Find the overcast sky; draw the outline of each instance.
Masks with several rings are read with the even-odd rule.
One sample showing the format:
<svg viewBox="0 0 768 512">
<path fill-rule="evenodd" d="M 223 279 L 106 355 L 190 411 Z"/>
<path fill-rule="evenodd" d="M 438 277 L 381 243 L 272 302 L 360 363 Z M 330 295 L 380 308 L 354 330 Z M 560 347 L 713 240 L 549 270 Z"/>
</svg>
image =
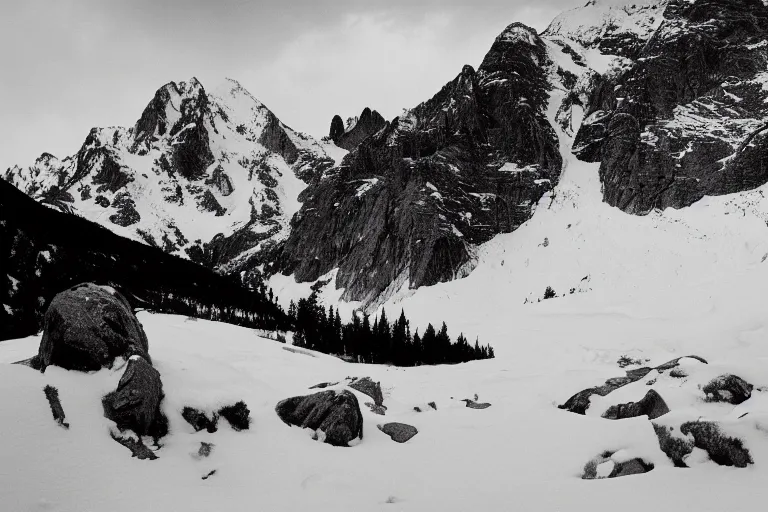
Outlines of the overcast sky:
<svg viewBox="0 0 768 512">
<path fill-rule="evenodd" d="M 583 4 L 586 0 L 479 0 L 462 2 L 451 0 L 266 0 L 258 1 L 236 0 L 11 0 L 0 4 L 0 171 L 16 163 L 29 164 L 45 150 L 63 158 L 77 151 L 92 126 L 132 126 L 159 87 L 170 81 L 182 81 L 196 75 L 206 88 L 213 89 L 227 76 L 237 80 L 288 125 L 319 137 L 327 134 L 331 118 L 336 112 L 344 118 L 358 114 L 366 105 L 379 111 L 388 119 L 432 96 L 461 70 L 463 64 L 479 65 L 495 36 L 513 21 L 522 21 L 542 31 L 559 11 Z"/>
</svg>

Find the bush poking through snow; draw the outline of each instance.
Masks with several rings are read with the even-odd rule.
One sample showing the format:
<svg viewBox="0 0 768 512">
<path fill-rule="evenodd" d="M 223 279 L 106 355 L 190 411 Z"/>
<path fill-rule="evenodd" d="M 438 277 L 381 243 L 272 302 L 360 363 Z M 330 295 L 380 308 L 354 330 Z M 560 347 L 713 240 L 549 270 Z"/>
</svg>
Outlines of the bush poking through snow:
<svg viewBox="0 0 768 512">
<path fill-rule="evenodd" d="M 640 366 L 643 362 L 647 362 L 647 359 L 644 361 L 640 359 L 633 359 L 627 355 L 622 355 L 617 361 L 618 366 L 621 368 L 625 368 L 628 366 Z"/>
<path fill-rule="evenodd" d="M 543 299 L 549 299 L 554 298 L 556 297 L 556 293 L 552 287 L 548 286 L 547 286 L 544 293 Z"/>
<path fill-rule="evenodd" d="M 695 422 L 688 422 L 681 425 L 680 430 L 683 435 L 693 435 L 695 446 L 708 452 L 710 459 L 720 465 L 744 468 L 749 464 L 753 464 L 752 458 L 748 450 L 740 439 L 730 437 L 723 434 L 715 422 L 699 421 Z"/>
<path fill-rule="evenodd" d="M 684 460 L 693 450 L 694 446 L 693 441 L 688 438 L 682 437 L 678 437 L 672 434 L 674 427 L 665 426 L 652 423 L 653 427 L 659 442 L 660 448 L 674 464 L 677 467 L 688 467 Z"/>
<path fill-rule="evenodd" d="M 65 414 L 60 401 L 57 388 L 49 385 L 44 386 L 44 392 L 49 404 L 53 417 L 59 425 L 66 429 L 69 429 L 69 424 L 65 422 Z"/>
<path fill-rule="evenodd" d="M 239 431 L 249 429 L 250 420 L 249 416 L 250 412 L 244 401 L 239 401 L 233 405 L 223 406 L 218 412 L 219 415 L 227 420 L 234 430 Z"/>
<path fill-rule="evenodd" d="M 181 414 L 184 420 L 192 426 L 196 433 L 204 429 L 210 433 L 217 432 L 217 427 L 218 415 L 214 413 L 211 419 L 202 411 L 191 407 L 185 406 L 182 410 Z"/>
</svg>

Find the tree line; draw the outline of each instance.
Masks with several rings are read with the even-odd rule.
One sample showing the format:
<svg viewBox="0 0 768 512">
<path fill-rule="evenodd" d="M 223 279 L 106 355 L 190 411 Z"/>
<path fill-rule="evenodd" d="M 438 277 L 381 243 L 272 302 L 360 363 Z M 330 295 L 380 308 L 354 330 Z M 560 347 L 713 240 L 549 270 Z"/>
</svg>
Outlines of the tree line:
<svg viewBox="0 0 768 512">
<path fill-rule="evenodd" d="M 442 364 L 452 364 L 494 357 L 494 350 L 490 345 L 470 344 L 462 332 L 453 343 L 448 333 L 447 326 L 444 321 L 438 331 L 430 323 L 421 336 L 417 329 L 412 335 L 409 321 L 402 310 L 398 318 L 391 324 L 384 311 L 371 322 L 370 315 L 354 313 L 351 321 L 347 323 L 342 322 L 339 312 L 330 305 L 327 311 L 319 302 L 314 291 L 308 298 L 302 298 L 297 303 L 291 302 L 288 312 L 288 317 L 294 328 L 294 345 L 307 348 L 328 354 L 338 355 L 350 361 L 379 364 L 393 364 L 399 366 L 408 366 Z"/>
</svg>

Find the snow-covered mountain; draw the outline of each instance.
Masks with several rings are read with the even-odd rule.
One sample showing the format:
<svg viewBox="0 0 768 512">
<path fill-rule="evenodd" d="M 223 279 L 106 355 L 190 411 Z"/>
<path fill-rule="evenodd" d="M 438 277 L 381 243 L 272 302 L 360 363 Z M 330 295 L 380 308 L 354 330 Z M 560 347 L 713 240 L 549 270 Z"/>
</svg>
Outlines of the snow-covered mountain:
<svg viewBox="0 0 768 512">
<path fill-rule="evenodd" d="M 235 81 L 229 79 L 209 93 L 196 78 L 184 82 L 167 84 L 159 89 L 133 127 L 94 128 L 76 155 L 60 159 L 45 153 L 30 167 L 14 167 L 6 171 L 4 178 L 28 194 L 58 208 L 72 212 L 103 225 L 119 234 L 226 271 L 232 271 L 253 255 L 267 250 L 287 236 L 288 223 L 300 206 L 297 197 L 311 179 L 333 165 L 346 152 L 331 143 L 317 141 L 284 125 L 272 112 Z"/>
<path fill-rule="evenodd" d="M 468 66 L 431 98 L 386 123 L 367 108 L 358 122 L 345 127 L 339 115 L 333 120 L 329 139 L 315 141 L 288 128 L 233 81 L 208 94 L 197 81 L 162 87 L 133 129 L 95 129 L 77 155 L 60 161 L 45 154 L 32 167 L 10 169 L 5 177 L 27 193 L 96 221 L 116 231 L 229 273 L 274 276 L 272 281 L 329 282 L 337 291 L 334 295 L 370 310 L 410 290 L 463 278 L 477 269 L 483 244 L 525 225 L 543 209 L 542 197 L 557 201 L 563 161 L 574 152 L 582 161 L 599 162 L 600 200 L 632 214 L 649 214 L 656 209 L 688 207 L 705 197 L 754 189 L 768 181 L 764 163 L 768 54 L 768 8 L 759 0 L 595 0 L 559 15 L 542 34 L 515 22 L 497 37 L 478 69 Z M 556 135 L 558 129 L 575 141 L 564 144 Z"/>
</svg>

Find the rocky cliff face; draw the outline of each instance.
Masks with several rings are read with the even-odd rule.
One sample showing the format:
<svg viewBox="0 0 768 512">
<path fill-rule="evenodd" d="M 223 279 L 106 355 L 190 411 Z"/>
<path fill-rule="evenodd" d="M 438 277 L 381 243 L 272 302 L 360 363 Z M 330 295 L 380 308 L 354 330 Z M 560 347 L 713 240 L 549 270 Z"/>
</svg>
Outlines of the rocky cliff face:
<svg viewBox="0 0 768 512">
<path fill-rule="evenodd" d="M 386 124 L 385 119 L 376 111 L 371 111 L 367 106 L 359 117 L 351 118 L 348 122 L 348 126 L 344 127 L 342 120 L 338 115 L 334 117 L 331 124 L 330 135 L 331 140 L 338 146 L 349 151 L 353 150 L 365 139 L 381 130 Z"/>
<path fill-rule="evenodd" d="M 605 201 L 629 213 L 644 214 L 655 208 L 688 206 L 706 195 L 716 195 L 751 189 L 768 181 L 767 161 L 768 147 L 764 138 L 768 84 L 768 11 L 760 0 L 671 0 L 666 4 L 660 24 L 633 60 L 626 63 L 622 69 L 604 75 L 591 94 L 585 120 L 576 138 L 573 151 L 582 159 L 601 162 L 600 171 Z"/>
<path fill-rule="evenodd" d="M 235 271 L 247 261 L 257 258 L 285 238 L 290 218 L 300 208 L 296 197 L 313 177 L 335 163 L 333 156 L 345 153 L 331 144 L 318 142 L 285 126 L 275 115 L 232 79 L 212 92 L 207 92 L 195 78 L 186 82 L 170 83 L 159 89 L 132 128 L 94 128 L 76 155 L 61 160 L 45 153 L 32 166 L 8 168 L 3 178 L 38 200 L 97 222 L 122 235 L 224 271 Z"/>
<path fill-rule="evenodd" d="M 314 280 L 338 267 L 336 286 L 346 289 L 344 299 L 369 302 L 391 286 L 422 286 L 456 278 L 471 259 L 474 247 L 499 233 L 512 231 L 531 216 L 538 201 L 557 184 L 562 162 L 556 136 L 545 115 L 553 80 L 558 81 L 547 45 L 531 28 L 515 23 L 499 35 L 477 71 L 468 66 L 431 99 L 402 114 L 356 147 L 338 168 L 331 169 L 302 193 L 303 207 L 292 222 L 292 230 L 277 266 L 283 273 L 294 273 L 298 280 Z"/>
</svg>

